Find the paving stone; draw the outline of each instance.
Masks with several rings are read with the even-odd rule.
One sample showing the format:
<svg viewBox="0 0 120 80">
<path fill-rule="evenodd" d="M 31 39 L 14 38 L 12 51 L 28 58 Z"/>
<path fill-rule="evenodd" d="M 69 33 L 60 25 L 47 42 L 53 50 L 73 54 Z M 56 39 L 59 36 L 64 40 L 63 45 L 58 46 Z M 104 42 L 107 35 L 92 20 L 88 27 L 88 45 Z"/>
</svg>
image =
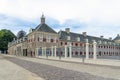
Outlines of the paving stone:
<svg viewBox="0 0 120 80">
<path fill-rule="evenodd" d="M 24 68 L 32 72 L 45 79 L 46 80 L 116 80 L 114 79 L 106 78 L 98 76 L 92 75 L 87 73 L 70 70 L 68 70 L 66 69 L 60 68 L 53 66 L 48 65 L 34 62 L 20 59 L 13 57 L 9 58 L 11 57 L 6 57 L 6 59 Z"/>
</svg>

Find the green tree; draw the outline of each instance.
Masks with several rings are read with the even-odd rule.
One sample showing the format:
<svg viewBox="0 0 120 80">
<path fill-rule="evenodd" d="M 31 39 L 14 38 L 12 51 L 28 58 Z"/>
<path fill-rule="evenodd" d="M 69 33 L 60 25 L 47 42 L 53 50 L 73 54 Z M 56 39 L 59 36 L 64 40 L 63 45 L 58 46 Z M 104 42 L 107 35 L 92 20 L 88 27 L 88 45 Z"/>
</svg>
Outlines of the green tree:
<svg viewBox="0 0 120 80">
<path fill-rule="evenodd" d="M 6 51 L 8 48 L 8 42 L 10 42 L 15 38 L 17 37 L 11 32 L 11 31 L 6 29 L 2 29 L 1 31 L 0 29 L 0 50 L 2 51 Z"/>
</svg>

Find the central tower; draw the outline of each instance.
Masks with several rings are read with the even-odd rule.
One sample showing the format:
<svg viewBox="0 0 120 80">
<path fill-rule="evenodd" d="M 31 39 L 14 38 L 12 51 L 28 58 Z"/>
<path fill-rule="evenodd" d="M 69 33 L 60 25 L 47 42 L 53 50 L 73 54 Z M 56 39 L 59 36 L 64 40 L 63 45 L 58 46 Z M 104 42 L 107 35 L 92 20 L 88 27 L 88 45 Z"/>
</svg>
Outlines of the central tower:
<svg viewBox="0 0 120 80">
<path fill-rule="evenodd" d="M 44 24 L 45 22 L 45 18 L 44 14 L 42 14 L 41 19 L 41 24 Z"/>
</svg>

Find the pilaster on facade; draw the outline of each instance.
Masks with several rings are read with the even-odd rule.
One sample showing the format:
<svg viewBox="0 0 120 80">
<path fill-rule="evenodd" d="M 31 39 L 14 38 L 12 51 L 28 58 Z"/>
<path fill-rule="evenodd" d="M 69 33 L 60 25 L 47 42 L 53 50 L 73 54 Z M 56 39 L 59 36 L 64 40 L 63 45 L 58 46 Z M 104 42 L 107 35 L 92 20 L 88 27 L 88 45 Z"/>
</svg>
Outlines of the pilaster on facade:
<svg viewBox="0 0 120 80">
<path fill-rule="evenodd" d="M 94 60 L 97 59 L 97 47 L 96 46 L 97 44 L 95 40 L 93 42 L 93 58 Z"/>
</svg>

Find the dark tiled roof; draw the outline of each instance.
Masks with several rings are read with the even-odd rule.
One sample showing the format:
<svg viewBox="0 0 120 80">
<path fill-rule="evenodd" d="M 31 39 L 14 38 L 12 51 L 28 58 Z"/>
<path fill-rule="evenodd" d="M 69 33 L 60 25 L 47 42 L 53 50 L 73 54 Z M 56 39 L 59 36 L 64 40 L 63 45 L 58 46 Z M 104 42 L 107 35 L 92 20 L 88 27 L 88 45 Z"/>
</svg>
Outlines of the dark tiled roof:
<svg viewBox="0 0 120 80">
<path fill-rule="evenodd" d="M 111 40 L 103 38 L 103 39 L 98 37 L 90 36 L 86 35 L 85 37 L 83 34 L 74 33 L 72 32 L 68 33 L 64 31 L 60 31 L 58 32 L 59 36 L 59 39 L 62 40 L 67 40 L 67 36 L 70 36 L 71 39 L 69 40 L 73 41 L 77 41 L 77 38 L 80 37 L 80 41 L 83 42 L 85 42 L 85 38 L 86 40 L 87 38 L 90 43 L 93 42 L 94 39 L 97 43 L 98 42 L 101 40 L 103 42 L 104 41 L 109 42 L 113 42 L 115 41 Z"/>
<path fill-rule="evenodd" d="M 39 24 L 35 29 L 35 31 L 41 31 L 51 33 L 58 33 L 55 31 L 46 24 L 45 23 L 43 24 Z"/>
</svg>

